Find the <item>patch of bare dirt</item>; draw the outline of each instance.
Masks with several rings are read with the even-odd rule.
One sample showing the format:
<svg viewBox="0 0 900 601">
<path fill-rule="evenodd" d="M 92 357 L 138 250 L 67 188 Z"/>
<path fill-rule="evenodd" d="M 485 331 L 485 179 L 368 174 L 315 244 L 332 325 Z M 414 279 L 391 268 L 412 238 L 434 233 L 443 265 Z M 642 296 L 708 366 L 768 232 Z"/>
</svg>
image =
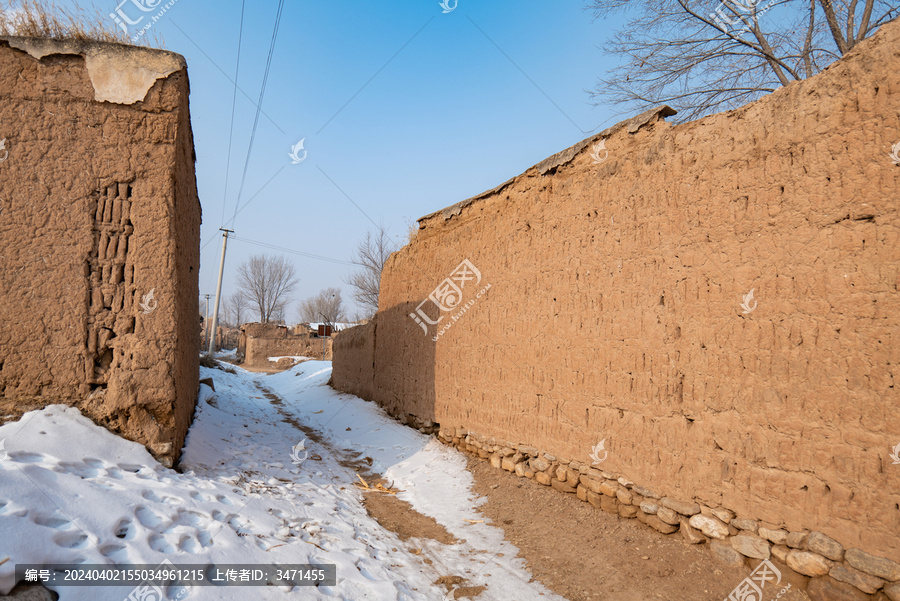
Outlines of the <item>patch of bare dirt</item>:
<svg viewBox="0 0 900 601">
<path fill-rule="evenodd" d="M 413 538 L 429 538 L 444 544 L 454 544 L 458 542 L 446 529 L 435 520 L 418 512 L 407 502 L 397 498 L 392 494 L 374 491 L 365 491 L 363 503 L 368 514 L 384 528 L 397 534 L 403 542 Z M 437 579 L 433 584 L 443 587 L 447 594 L 446 599 L 474 599 L 486 590 L 486 586 L 470 586 L 464 577 L 456 575 L 446 575 Z M 432 564 L 430 559 L 423 557 L 423 563 Z M 422 550 L 413 549 L 414 554 Z"/>
<path fill-rule="evenodd" d="M 448 545 L 458 542 L 446 529 L 435 520 L 414 510 L 409 503 L 398 498 L 394 495 L 381 492 L 365 492 L 364 497 L 364 505 L 369 515 L 379 523 L 382 527 L 395 533 L 404 541 L 410 538 L 429 538 Z"/>
<path fill-rule="evenodd" d="M 662 535 L 634 519 L 626 519 L 598 510 L 576 498 L 496 468 L 481 460 L 469 457 L 469 469 L 475 480 L 475 491 L 488 499 L 478 510 L 505 531 L 506 539 L 518 547 L 534 578 L 570 601 L 649 601 L 657 599 L 687 601 L 718 601 L 727 598 L 730 593 L 750 572 L 750 568 L 743 569 L 724 567 L 716 563 L 705 545 L 689 545 L 683 542 L 680 534 Z M 778 601 L 808 601 L 809 597 L 794 584 Z M 772 582 L 763 592 L 763 601 L 773 600 L 787 581 L 776 588 Z"/>
<path fill-rule="evenodd" d="M 257 383 L 257 388 L 281 416 L 282 421 L 291 425 L 311 440 L 329 448 L 340 464 L 356 472 L 358 481 L 352 484 L 363 492 L 363 504 L 368 514 L 384 528 L 397 534 L 401 541 L 418 538 L 428 538 L 447 545 L 455 544 L 459 542 L 440 524 L 433 518 L 419 513 L 407 502 L 396 498 L 397 490 L 393 485 L 371 470 L 373 458 L 334 447 L 317 431 L 299 420 L 286 408 L 282 399 L 267 387 Z M 482 586 L 470 586 L 465 578 L 455 575 L 447 575 L 439 578 L 434 584 L 447 590 L 447 599 L 474 599 L 487 588 Z M 423 556 L 421 561 L 432 566 L 432 560 Z M 422 554 L 422 549 L 412 549 L 413 554 Z M 310 460 L 319 457 L 310 455 Z"/>
<path fill-rule="evenodd" d="M 435 585 L 443 586 L 447 592 L 447 599 L 454 599 L 473 598 L 478 596 L 485 590 L 487 590 L 485 586 L 466 586 L 467 580 L 459 576 L 443 576 L 434 582 Z"/>
<path fill-rule="evenodd" d="M 233 364 L 253 373 L 263 373 L 268 375 L 283 372 L 293 366 L 279 367 L 273 364 L 268 366 L 255 366 L 238 363 L 233 363 Z"/>
</svg>

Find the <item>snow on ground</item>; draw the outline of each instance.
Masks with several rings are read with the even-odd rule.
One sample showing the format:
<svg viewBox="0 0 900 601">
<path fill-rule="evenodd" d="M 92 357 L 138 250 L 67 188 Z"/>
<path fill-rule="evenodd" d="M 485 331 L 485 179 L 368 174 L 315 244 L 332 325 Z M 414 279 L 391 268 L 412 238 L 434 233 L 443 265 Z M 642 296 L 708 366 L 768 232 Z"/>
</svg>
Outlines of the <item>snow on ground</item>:
<svg viewBox="0 0 900 601">
<path fill-rule="evenodd" d="M 167 559 L 175 564 L 238 563 L 337 564 L 337 586 L 295 587 L 290 593 L 283 587 L 191 587 L 181 599 L 249 599 L 440 600 L 453 597 L 433 582 L 442 576 L 459 575 L 468 579 L 467 585 L 487 585 L 479 600 L 562 599 L 531 580 L 515 547 L 504 541 L 502 532 L 489 524 L 466 522 L 481 519 L 462 455 L 388 418 L 378 406 L 328 388 L 331 362 L 308 361 L 280 374 L 266 376 L 235 368 L 235 374 L 201 367 L 201 378 L 213 377 L 216 392 L 204 385 L 182 459 L 183 474 L 160 466 L 142 446 L 112 435 L 71 408 L 59 405 L 26 414 L 20 421 L 1 426 L 0 469 L 0 559 L 12 558 L 0 567 L 0 595 L 14 586 L 14 563 L 158 564 Z M 403 541 L 366 515 L 350 460 L 367 456 L 416 510 L 435 519 L 461 542 L 448 546 L 426 538 Z M 61 600 L 119 601 L 128 597 L 132 587 L 56 587 Z M 293 463 L 292 447 L 305 438 L 305 457 L 299 466 Z"/>
<path fill-rule="evenodd" d="M 267 357 L 268 361 L 272 362 L 276 362 L 281 359 L 285 358 L 294 360 L 296 362 L 306 361 L 312 359 L 310 357 L 302 356 L 274 356 L 272 357 Z"/>
</svg>

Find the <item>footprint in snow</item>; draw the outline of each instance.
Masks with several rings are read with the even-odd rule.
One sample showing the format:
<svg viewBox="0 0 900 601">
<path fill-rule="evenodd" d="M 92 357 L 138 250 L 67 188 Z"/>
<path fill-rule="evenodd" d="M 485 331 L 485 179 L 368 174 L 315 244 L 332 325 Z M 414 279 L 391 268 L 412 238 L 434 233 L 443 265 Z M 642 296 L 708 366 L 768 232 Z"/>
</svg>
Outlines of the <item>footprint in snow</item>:
<svg viewBox="0 0 900 601">
<path fill-rule="evenodd" d="M 66 548 L 82 548 L 86 547 L 89 541 L 88 536 L 82 532 L 63 532 L 56 535 L 53 540 L 58 546 Z"/>
<path fill-rule="evenodd" d="M 115 467 L 111 467 L 106 469 L 106 476 L 115 479 L 120 480 L 124 479 L 124 475 L 121 469 Z"/>
<path fill-rule="evenodd" d="M 182 551 L 193 554 L 198 554 L 201 550 L 201 545 L 196 539 L 189 535 L 186 534 L 181 536 L 180 540 L 177 547 Z"/>
<path fill-rule="evenodd" d="M 44 455 L 39 453 L 23 452 L 8 452 L 8 458 L 14 462 L 25 463 L 39 463 L 47 460 L 48 458 Z"/>
<path fill-rule="evenodd" d="M 213 542 L 212 536 L 209 532 L 204 530 L 200 530 L 197 535 L 198 541 L 202 547 L 206 548 L 212 546 Z"/>
<path fill-rule="evenodd" d="M 145 466 L 134 464 L 118 464 L 118 468 L 123 470 L 132 474 L 137 478 L 146 480 L 149 479 L 154 479 L 159 480 L 159 476 L 148 467 L 145 471 Z"/>
<path fill-rule="evenodd" d="M 153 502 L 171 505 L 180 505 L 184 503 L 185 500 L 165 495 L 160 495 L 151 490 L 145 490 L 141 492 L 142 497 Z"/>
<path fill-rule="evenodd" d="M 185 510 L 180 510 L 175 520 L 176 525 L 189 526 L 201 529 L 208 527 L 210 523 L 210 518 L 198 512 Z"/>
<path fill-rule="evenodd" d="M 128 558 L 127 550 L 127 546 L 117 543 L 109 543 L 99 547 L 100 553 L 116 562 L 126 562 Z"/>
<path fill-rule="evenodd" d="M 114 529 L 114 535 L 118 538 L 127 540 L 131 540 L 135 534 L 135 529 L 132 520 L 125 518 L 119 521 Z"/>
<path fill-rule="evenodd" d="M 37 514 L 32 517 L 32 521 L 37 525 L 57 530 L 65 530 L 71 525 L 71 521 L 61 516 L 50 514 Z"/>
<path fill-rule="evenodd" d="M 191 491 L 189 494 L 191 498 L 197 501 L 204 502 L 211 502 L 217 500 L 211 495 L 210 495 L 196 491 Z"/>
<path fill-rule="evenodd" d="M 175 547 L 165 539 L 167 538 L 160 534 L 153 534 L 148 539 L 148 543 L 151 549 L 164 554 L 170 554 L 175 552 Z"/>
<path fill-rule="evenodd" d="M 144 527 L 159 531 L 163 529 L 159 527 L 167 520 L 165 518 L 152 510 L 143 506 L 138 506 L 135 511 L 135 515 L 138 520 Z"/>
<path fill-rule="evenodd" d="M 237 531 L 245 530 L 245 531 L 249 532 L 249 526 L 252 526 L 251 522 L 235 514 L 231 514 L 228 518 L 228 524 Z"/>
<path fill-rule="evenodd" d="M 52 469 L 55 471 L 71 475 L 77 476 L 83 479 L 89 479 L 97 477 L 99 470 L 88 466 L 87 465 L 67 462 L 59 462 L 58 466 Z"/>
<path fill-rule="evenodd" d="M 92 485 L 103 488 L 109 490 L 121 490 L 124 488 L 117 484 L 100 480 L 96 480 L 91 482 Z"/>
</svg>

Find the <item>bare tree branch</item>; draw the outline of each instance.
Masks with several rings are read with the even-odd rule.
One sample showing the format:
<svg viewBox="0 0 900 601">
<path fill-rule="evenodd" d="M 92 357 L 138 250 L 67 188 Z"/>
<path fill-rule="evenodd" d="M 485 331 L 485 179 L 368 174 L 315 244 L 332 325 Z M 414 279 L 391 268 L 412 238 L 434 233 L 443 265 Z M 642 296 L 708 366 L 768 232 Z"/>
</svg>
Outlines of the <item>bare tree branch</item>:
<svg viewBox="0 0 900 601">
<path fill-rule="evenodd" d="M 598 19 L 621 11 L 627 16 L 625 24 L 604 47 L 607 52 L 620 60 L 590 93 L 596 102 L 609 101 L 626 105 L 623 112 L 643 110 L 661 104 L 668 104 L 679 110 L 679 120 L 683 121 L 742 105 L 791 82 L 811 77 L 875 32 L 878 26 L 900 14 L 900 1 L 868 0 L 860 12 L 857 0 L 591 0 L 588 7 Z"/>
<path fill-rule="evenodd" d="M 261 324 L 275 321 L 283 321 L 285 307 L 298 282 L 293 264 L 288 261 L 282 256 L 253 255 L 247 262 L 241 264 L 238 269 L 238 287 L 241 294 L 245 296 L 248 302 L 256 306 Z"/>
<path fill-rule="evenodd" d="M 298 310 L 300 321 L 310 323 L 321 322 L 332 325 L 343 322 L 347 320 L 341 296 L 341 291 L 336 288 L 328 288 L 321 291 L 315 296 L 301 301 Z"/>
<path fill-rule="evenodd" d="M 246 321 L 248 310 L 248 302 L 246 297 L 241 291 L 237 291 L 224 299 L 222 312 L 224 317 L 225 323 L 232 327 L 239 327 Z"/>
<path fill-rule="evenodd" d="M 377 313 L 379 300 L 381 275 L 385 263 L 390 255 L 398 249 L 397 245 L 388 235 L 384 227 L 375 232 L 369 231 L 359 244 L 351 261 L 360 267 L 356 272 L 352 273 L 346 281 L 353 289 L 352 295 L 354 300 L 369 317 Z"/>
</svg>

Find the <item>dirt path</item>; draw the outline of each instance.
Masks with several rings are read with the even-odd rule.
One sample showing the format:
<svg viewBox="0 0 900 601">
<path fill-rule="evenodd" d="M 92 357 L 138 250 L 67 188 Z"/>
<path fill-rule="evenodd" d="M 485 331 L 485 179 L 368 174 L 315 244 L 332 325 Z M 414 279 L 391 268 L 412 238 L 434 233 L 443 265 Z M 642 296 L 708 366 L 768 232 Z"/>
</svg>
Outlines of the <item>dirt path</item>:
<svg viewBox="0 0 900 601">
<path fill-rule="evenodd" d="M 572 601 L 649 601 L 659 599 L 685 601 L 722 601 L 751 571 L 724 567 L 714 562 L 707 548 L 685 544 L 679 535 L 664 536 L 632 519 L 626 519 L 598 510 L 574 497 L 495 468 L 484 461 L 469 457 L 469 469 L 475 479 L 475 491 L 488 499 L 478 510 L 504 529 L 507 539 L 518 547 L 534 577 L 550 589 Z M 805 592 L 791 589 L 778 601 L 809 601 Z M 764 590 L 762 601 L 774 599 L 781 589 Z"/>
<path fill-rule="evenodd" d="M 360 481 L 344 483 L 362 488 L 365 511 L 384 528 L 397 534 L 401 540 L 408 545 L 413 553 L 420 556 L 424 564 L 433 565 L 433 561 L 426 556 L 420 546 L 424 539 L 430 539 L 446 545 L 452 545 L 460 542 L 432 517 L 421 514 L 408 503 L 396 497 L 396 490 L 376 472 L 371 470 L 372 458 L 333 445 L 318 431 L 304 423 L 285 406 L 283 399 L 262 383 L 254 382 L 255 386 L 276 411 L 283 422 L 292 426 L 309 439 L 326 448 L 343 467 L 353 470 Z M 485 586 L 474 586 L 464 577 L 457 574 L 444 574 L 434 581 L 434 585 L 446 591 L 446 599 L 475 599 L 485 590 Z M 311 455 L 310 460 L 322 460 L 318 455 Z"/>
</svg>

